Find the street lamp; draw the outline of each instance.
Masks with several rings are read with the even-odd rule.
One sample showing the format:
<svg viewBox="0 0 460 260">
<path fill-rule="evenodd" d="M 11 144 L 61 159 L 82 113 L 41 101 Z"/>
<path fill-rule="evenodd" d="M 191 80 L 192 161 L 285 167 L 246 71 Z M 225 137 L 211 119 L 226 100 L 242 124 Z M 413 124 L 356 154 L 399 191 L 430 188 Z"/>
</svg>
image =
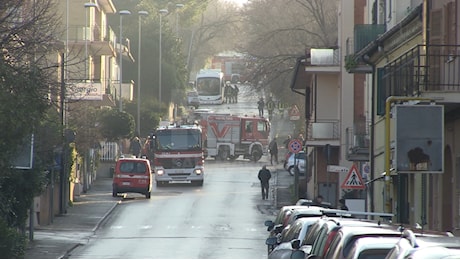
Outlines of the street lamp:
<svg viewBox="0 0 460 260">
<path fill-rule="evenodd" d="M 178 9 L 182 9 L 180 8 L 184 7 L 184 4 L 178 4 L 174 5 L 176 6 L 176 37 L 179 37 L 179 17 L 178 13 L 179 15 Z"/>
<path fill-rule="evenodd" d="M 161 80 L 162 74 L 161 70 L 162 68 L 162 18 L 163 14 L 167 14 L 168 12 L 169 11 L 165 9 L 161 9 L 159 10 L 160 20 L 160 25 L 159 44 L 159 101 L 161 105 L 162 99 L 162 78 Z"/>
<path fill-rule="evenodd" d="M 120 28 L 119 53 L 120 57 L 119 58 L 119 69 L 120 73 L 119 78 L 119 111 L 121 112 L 123 111 L 122 104 L 122 57 L 123 53 L 122 32 L 122 17 L 125 15 L 130 15 L 131 13 L 130 11 L 126 10 L 121 10 L 120 12 L 119 10 L 120 20 Z"/>
<path fill-rule="evenodd" d="M 85 58 L 84 67 L 85 73 L 84 75 L 85 79 L 85 83 L 86 83 L 89 77 L 88 76 L 88 70 L 89 66 L 87 66 L 88 62 L 89 62 L 88 49 L 88 31 L 87 33 L 88 25 L 88 10 L 85 10 L 85 31 L 84 29 L 85 37 Z M 94 3 L 89 2 L 84 4 L 85 9 L 89 9 L 93 7 L 97 7 L 98 6 Z"/>
<path fill-rule="evenodd" d="M 139 23 L 138 26 L 139 31 L 138 36 L 139 36 L 138 43 L 138 69 L 137 98 L 137 134 L 140 135 L 140 105 L 141 97 L 140 93 L 141 83 L 140 79 L 141 61 L 141 17 L 143 16 L 147 16 L 149 12 L 145 11 L 138 11 L 139 20 L 138 18 Z"/>
</svg>

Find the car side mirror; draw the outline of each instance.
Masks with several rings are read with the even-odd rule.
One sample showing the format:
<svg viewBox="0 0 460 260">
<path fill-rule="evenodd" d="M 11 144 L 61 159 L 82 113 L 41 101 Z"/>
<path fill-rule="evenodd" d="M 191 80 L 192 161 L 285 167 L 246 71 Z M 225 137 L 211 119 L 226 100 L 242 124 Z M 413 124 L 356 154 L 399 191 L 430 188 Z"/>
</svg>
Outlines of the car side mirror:
<svg viewBox="0 0 460 260">
<path fill-rule="evenodd" d="M 268 245 L 272 245 L 272 246 L 277 244 L 277 237 L 269 237 L 268 239 L 267 237 L 265 244 Z"/>
<path fill-rule="evenodd" d="M 298 239 L 294 239 L 296 240 L 292 240 L 291 243 L 291 247 L 294 249 L 299 249 L 300 247 L 301 241 Z"/>
</svg>

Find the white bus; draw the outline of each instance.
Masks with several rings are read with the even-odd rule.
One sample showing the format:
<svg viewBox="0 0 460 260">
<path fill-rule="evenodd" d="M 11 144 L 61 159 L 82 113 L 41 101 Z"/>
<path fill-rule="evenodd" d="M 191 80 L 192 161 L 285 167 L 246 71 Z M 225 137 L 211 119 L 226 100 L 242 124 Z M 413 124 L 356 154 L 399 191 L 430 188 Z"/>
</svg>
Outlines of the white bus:
<svg viewBox="0 0 460 260">
<path fill-rule="evenodd" d="M 222 104 L 224 100 L 224 87 L 225 85 L 223 72 L 219 69 L 202 69 L 197 73 L 196 80 L 196 90 L 198 94 L 200 104 Z"/>
</svg>

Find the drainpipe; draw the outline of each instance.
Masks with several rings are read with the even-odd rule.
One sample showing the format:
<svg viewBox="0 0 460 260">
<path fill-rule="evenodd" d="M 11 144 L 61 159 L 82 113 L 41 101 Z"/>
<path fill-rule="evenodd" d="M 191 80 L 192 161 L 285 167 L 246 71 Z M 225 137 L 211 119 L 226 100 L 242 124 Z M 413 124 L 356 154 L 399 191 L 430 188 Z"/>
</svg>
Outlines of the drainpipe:
<svg viewBox="0 0 460 260">
<path fill-rule="evenodd" d="M 375 127 L 374 129 L 375 121 L 375 105 L 374 101 L 375 97 L 375 91 L 376 83 L 375 85 L 376 73 L 376 68 L 375 64 L 370 61 L 369 56 L 365 55 L 362 58 L 363 62 L 371 66 L 372 71 L 371 73 L 372 77 L 371 90 L 371 112 L 370 135 L 370 143 L 369 147 L 370 151 L 369 161 L 370 165 L 370 180 L 374 180 L 375 177 L 374 160 L 375 155 L 374 150 L 375 141 L 374 143 Z M 369 204 L 370 210 L 368 211 L 375 212 L 374 199 L 374 193 L 373 195 L 374 189 L 373 190 L 374 185 L 372 181 L 369 186 L 369 200 L 370 200 Z"/>
</svg>

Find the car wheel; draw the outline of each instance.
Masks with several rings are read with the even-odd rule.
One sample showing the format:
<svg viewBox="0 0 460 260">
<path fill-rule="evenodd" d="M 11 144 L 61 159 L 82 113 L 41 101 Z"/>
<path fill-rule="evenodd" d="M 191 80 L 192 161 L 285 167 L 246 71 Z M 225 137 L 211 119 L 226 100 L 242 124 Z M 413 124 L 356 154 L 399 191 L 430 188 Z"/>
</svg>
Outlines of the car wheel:
<svg viewBox="0 0 460 260">
<path fill-rule="evenodd" d="M 260 160 L 262 156 L 262 152 L 258 149 L 254 149 L 252 152 L 252 159 L 255 163 L 256 162 Z"/>
<path fill-rule="evenodd" d="M 229 158 L 231 161 L 234 161 L 240 156 L 236 155 L 230 155 Z"/>
<path fill-rule="evenodd" d="M 221 147 L 219 150 L 218 154 L 218 158 L 222 161 L 225 161 L 229 156 L 229 151 L 227 147 Z"/>
<path fill-rule="evenodd" d="M 118 195 L 117 191 L 114 189 L 113 188 L 112 195 L 113 197 L 117 197 Z"/>
<path fill-rule="evenodd" d="M 292 166 L 288 168 L 288 171 L 291 176 L 295 176 L 296 168 Z"/>
<path fill-rule="evenodd" d="M 146 199 L 150 199 L 151 197 L 151 192 L 149 191 L 150 192 L 146 192 L 145 195 Z"/>
</svg>

